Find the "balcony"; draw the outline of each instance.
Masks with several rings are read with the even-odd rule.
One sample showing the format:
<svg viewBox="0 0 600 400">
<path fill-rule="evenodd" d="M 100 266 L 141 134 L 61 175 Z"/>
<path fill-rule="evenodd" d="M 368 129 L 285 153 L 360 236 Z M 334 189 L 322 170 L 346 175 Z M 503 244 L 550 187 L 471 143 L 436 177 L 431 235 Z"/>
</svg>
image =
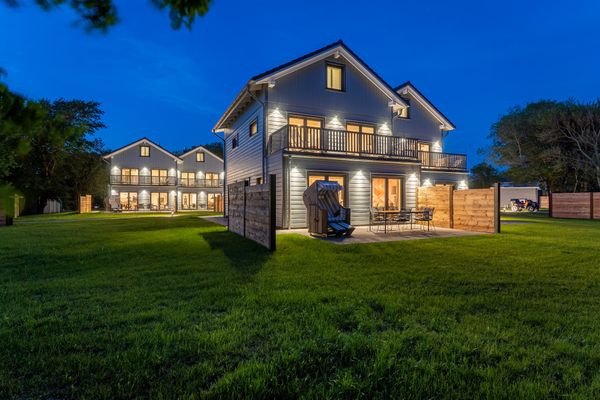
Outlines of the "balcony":
<svg viewBox="0 0 600 400">
<path fill-rule="evenodd" d="M 138 176 L 116 175 L 110 175 L 110 184 L 131 185 L 160 186 L 175 186 L 177 183 L 177 178 L 169 176 L 168 177 L 148 176 Z"/>
<path fill-rule="evenodd" d="M 270 135 L 268 147 L 270 153 L 282 150 L 338 156 L 345 156 L 371 158 L 381 158 L 385 159 L 418 161 L 418 140 L 398 137 L 372 134 L 365 134 L 349 131 L 286 125 Z"/>
<path fill-rule="evenodd" d="M 419 151 L 419 159 L 421 162 L 423 169 L 461 171 L 467 171 L 466 155 L 462 154 L 443 153 L 435 152 Z"/>
<path fill-rule="evenodd" d="M 341 130 L 337 130 L 290 125 L 285 125 L 270 136 L 268 144 L 268 150 L 269 154 L 282 150 L 293 152 L 344 157 L 351 157 L 420 162 L 423 169 L 433 170 L 466 171 L 466 156 L 462 154 L 427 152 L 418 150 L 419 139 L 371 134 L 365 134 Z"/>
<path fill-rule="evenodd" d="M 199 179 L 179 178 L 179 184 L 181 187 L 200 188 L 216 188 L 223 187 L 223 180 L 219 179 Z"/>
</svg>

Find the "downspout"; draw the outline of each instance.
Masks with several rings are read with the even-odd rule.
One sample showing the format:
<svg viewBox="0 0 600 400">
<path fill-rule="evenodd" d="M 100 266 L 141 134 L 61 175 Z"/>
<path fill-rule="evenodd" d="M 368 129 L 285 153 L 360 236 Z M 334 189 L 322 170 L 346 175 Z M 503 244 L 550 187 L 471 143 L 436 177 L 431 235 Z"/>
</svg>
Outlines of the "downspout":
<svg viewBox="0 0 600 400">
<path fill-rule="evenodd" d="M 266 119 L 264 113 L 266 112 L 265 107 L 265 103 L 252 93 L 250 88 L 251 82 L 246 85 L 246 91 L 250 96 L 252 98 L 256 101 L 262 105 L 263 111 L 263 137 L 261 145 L 261 164 L 263 184 L 266 182 L 265 170 L 266 154 Z"/>
<path fill-rule="evenodd" d="M 226 196 L 225 198 L 227 183 L 226 162 L 227 158 L 226 157 L 226 145 L 225 138 L 218 135 L 215 129 L 212 130 L 213 135 L 214 135 L 223 142 L 223 170 L 224 174 L 223 185 L 223 212 L 225 216 L 225 202 Z"/>
</svg>

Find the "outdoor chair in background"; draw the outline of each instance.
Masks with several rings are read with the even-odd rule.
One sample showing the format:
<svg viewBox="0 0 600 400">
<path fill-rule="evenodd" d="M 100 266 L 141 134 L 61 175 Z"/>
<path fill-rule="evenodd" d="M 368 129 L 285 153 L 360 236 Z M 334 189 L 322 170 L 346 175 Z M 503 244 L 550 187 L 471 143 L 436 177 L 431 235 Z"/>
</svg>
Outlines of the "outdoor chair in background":
<svg viewBox="0 0 600 400">
<path fill-rule="evenodd" d="M 372 230 L 373 226 L 376 226 L 378 230 L 385 224 L 385 215 L 381 213 L 379 209 L 375 207 L 371 207 L 370 209 L 370 213 L 369 230 Z"/>
<path fill-rule="evenodd" d="M 431 226 L 435 232 L 435 226 L 433 222 L 433 220 L 434 212 L 435 208 L 424 208 L 421 213 L 416 214 L 415 218 L 415 222 L 420 223 L 421 223 L 422 227 L 424 227 L 425 221 L 427 224 L 427 229 L 429 232 Z"/>
<path fill-rule="evenodd" d="M 412 219 L 411 212 L 406 210 L 402 210 L 398 213 L 392 215 L 392 223 L 397 225 L 399 230 L 400 230 L 402 225 L 408 225 L 412 224 Z"/>
</svg>

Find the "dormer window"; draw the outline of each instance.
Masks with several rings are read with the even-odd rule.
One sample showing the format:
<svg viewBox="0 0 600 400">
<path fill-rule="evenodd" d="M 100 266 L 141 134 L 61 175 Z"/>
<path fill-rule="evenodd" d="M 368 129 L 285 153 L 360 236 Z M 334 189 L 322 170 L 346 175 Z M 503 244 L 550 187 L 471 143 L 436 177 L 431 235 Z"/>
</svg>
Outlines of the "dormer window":
<svg viewBox="0 0 600 400">
<path fill-rule="evenodd" d="M 398 115 L 400 118 L 409 119 L 410 117 L 409 112 L 409 108 L 407 107 L 403 108 L 402 108 L 398 111 Z"/>
<path fill-rule="evenodd" d="M 196 152 L 196 162 L 204 162 L 205 160 L 205 153 L 200 151 L 198 152 Z"/>
<path fill-rule="evenodd" d="M 330 90 L 341 91 L 345 91 L 344 84 L 344 68 L 342 65 L 332 64 L 326 64 L 326 77 L 327 83 L 326 88 Z"/>
<path fill-rule="evenodd" d="M 148 146 L 143 145 L 141 146 L 140 147 L 140 157 L 149 157 L 150 155 L 150 147 Z"/>
</svg>

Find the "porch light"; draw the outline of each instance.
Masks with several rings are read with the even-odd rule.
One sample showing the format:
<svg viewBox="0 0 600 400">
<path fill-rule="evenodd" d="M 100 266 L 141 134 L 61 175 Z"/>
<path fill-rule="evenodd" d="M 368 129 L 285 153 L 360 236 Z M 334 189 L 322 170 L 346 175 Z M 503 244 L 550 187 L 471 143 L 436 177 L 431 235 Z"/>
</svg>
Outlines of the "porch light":
<svg viewBox="0 0 600 400">
<path fill-rule="evenodd" d="M 423 183 L 422 187 L 432 187 L 433 185 L 430 179 L 425 179 Z"/>
<path fill-rule="evenodd" d="M 276 81 L 274 80 L 269 80 L 268 83 L 268 87 L 271 88 L 275 87 L 276 83 Z"/>
</svg>

